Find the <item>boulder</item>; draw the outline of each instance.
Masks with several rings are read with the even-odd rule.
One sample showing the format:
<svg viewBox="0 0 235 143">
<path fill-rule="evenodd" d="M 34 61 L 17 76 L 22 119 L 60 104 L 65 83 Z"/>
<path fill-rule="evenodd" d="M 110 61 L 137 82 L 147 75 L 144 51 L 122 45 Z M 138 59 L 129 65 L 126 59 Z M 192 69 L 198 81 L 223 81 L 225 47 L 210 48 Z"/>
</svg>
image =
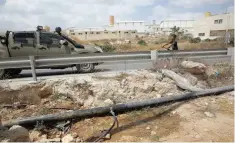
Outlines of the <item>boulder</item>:
<svg viewBox="0 0 235 143">
<path fill-rule="evenodd" d="M 205 73 L 207 67 L 203 64 L 201 63 L 190 61 L 183 61 L 181 64 L 182 67 L 188 72 L 194 74 L 201 74 Z"/>
<path fill-rule="evenodd" d="M 196 85 L 198 81 L 197 77 L 196 77 L 190 73 L 186 72 L 188 73 L 183 74 L 184 77 L 188 80 L 189 80 L 189 81 L 194 87 Z"/>
<path fill-rule="evenodd" d="M 7 131 L 5 135 L 7 136 L 5 137 L 11 141 L 9 142 L 27 142 L 31 141 L 29 139 L 29 134 L 28 130 L 23 127 L 22 127 L 18 125 L 15 125 L 13 126 Z"/>
<path fill-rule="evenodd" d="M 194 86 L 192 86 L 190 82 L 186 79 L 178 74 L 177 74 L 174 72 L 170 70 L 163 69 L 162 72 L 164 75 L 174 80 L 177 86 L 181 88 L 182 89 L 188 90 L 191 91 L 200 91 L 203 89 L 199 88 L 198 88 Z"/>
</svg>

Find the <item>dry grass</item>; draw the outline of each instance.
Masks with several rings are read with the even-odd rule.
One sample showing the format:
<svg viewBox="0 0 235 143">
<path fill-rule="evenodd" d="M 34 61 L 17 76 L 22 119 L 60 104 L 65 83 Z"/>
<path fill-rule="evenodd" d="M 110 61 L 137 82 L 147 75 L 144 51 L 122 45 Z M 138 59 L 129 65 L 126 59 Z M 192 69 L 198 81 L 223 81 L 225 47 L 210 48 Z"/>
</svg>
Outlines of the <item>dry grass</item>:
<svg viewBox="0 0 235 143">
<path fill-rule="evenodd" d="M 133 42 L 130 44 L 114 44 L 113 47 L 115 47 L 116 50 L 114 51 L 119 52 L 140 51 L 159 50 L 166 50 L 162 48 L 162 46 L 167 40 L 167 38 L 165 37 L 161 37 L 157 38 L 147 38 L 141 39 L 147 42 L 147 44 L 146 46 L 137 44 L 139 39 L 134 39 L 130 40 Z M 214 41 L 206 42 L 204 41 L 200 43 L 189 43 L 189 41 L 187 40 L 180 40 L 178 43 L 178 45 L 179 49 L 183 50 L 192 49 L 203 49 L 218 48 L 222 48 L 226 47 L 226 46 L 223 40 Z M 116 43 L 115 42 L 118 40 L 105 40 L 87 41 L 81 40 L 74 36 L 71 36 L 72 39 L 81 44 L 93 44 L 104 45 L 110 42 Z"/>
<path fill-rule="evenodd" d="M 214 42 L 205 42 L 199 43 L 193 44 L 195 43 L 190 43 L 186 41 L 187 42 L 179 42 L 178 45 L 179 49 L 183 50 L 190 49 L 213 49 L 226 47 L 227 46 L 223 43 L 219 42 L 212 41 Z M 136 44 L 122 44 L 124 45 L 119 45 L 116 49 L 116 51 L 120 52 L 137 51 L 141 51 L 158 50 L 166 50 L 162 48 L 162 45 L 164 44 L 148 44 L 147 46 L 143 46 Z"/>
</svg>

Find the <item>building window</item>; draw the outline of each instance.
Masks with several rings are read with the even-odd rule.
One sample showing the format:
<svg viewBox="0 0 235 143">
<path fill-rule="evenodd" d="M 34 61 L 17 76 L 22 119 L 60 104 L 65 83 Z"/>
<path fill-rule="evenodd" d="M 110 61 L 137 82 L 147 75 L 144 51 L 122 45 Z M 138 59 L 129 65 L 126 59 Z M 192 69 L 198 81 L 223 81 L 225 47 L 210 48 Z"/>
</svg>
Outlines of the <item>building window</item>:
<svg viewBox="0 0 235 143">
<path fill-rule="evenodd" d="M 108 32 L 103 32 L 106 34 L 108 34 Z"/>
<path fill-rule="evenodd" d="M 94 34 L 94 32 L 90 32 L 90 34 Z"/>
<path fill-rule="evenodd" d="M 78 35 L 82 35 L 82 33 L 78 33 Z"/>
<path fill-rule="evenodd" d="M 126 34 L 128 34 L 128 32 L 123 32 Z"/>
<path fill-rule="evenodd" d="M 211 30 L 210 32 L 210 36 L 226 36 L 226 30 Z"/>
<path fill-rule="evenodd" d="M 205 33 L 200 33 L 197 35 L 201 36 L 205 36 Z"/>
<path fill-rule="evenodd" d="M 75 33 L 71 33 L 71 35 L 75 35 Z"/>
<path fill-rule="evenodd" d="M 84 33 L 87 34 L 87 32 Z"/>
<path fill-rule="evenodd" d="M 216 20 L 215 19 L 214 24 L 222 24 L 223 23 L 223 19 L 218 19 L 220 20 Z"/>
<path fill-rule="evenodd" d="M 96 32 L 96 34 L 100 34 L 100 32 Z"/>
<path fill-rule="evenodd" d="M 131 33 L 135 34 L 137 32 L 134 31 Z"/>
<path fill-rule="evenodd" d="M 112 32 L 112 34 L 116 34 L 116 32 Z"/>
</svg>

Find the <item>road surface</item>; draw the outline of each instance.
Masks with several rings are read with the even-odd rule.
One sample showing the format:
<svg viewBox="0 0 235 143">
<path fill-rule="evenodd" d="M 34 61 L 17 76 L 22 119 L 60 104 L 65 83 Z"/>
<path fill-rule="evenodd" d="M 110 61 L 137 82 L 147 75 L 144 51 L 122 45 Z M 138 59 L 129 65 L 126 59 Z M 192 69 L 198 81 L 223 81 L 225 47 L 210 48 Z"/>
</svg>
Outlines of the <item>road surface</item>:
<svg viewBox="0 0 235 143">
<path fill-rule="evenodd" d="M 145 69 L 150 69 L 152 66 L 152 61 L 148 60 L 143 60 L 139 61 L 127 61 L 119 62 L 105 63 L 96 67 L 96 69 L 94 73 L 88 73 L 91 74 L 104 74 L 107 72 L 116 72 L 132 70 Z M 70 76 L 83 75 L 82 73 L 76 73 L 76 68 L 69 68 L 65 69 L 60 69 L 56 70 L 46 69 L 38 69 L 36 70 L 37 76 L 39 79 L 56 78 L 63 76 L 63 78 L 66 74 L 66 76 Z M 9 79 L 7 80 L 28 80 L 32 80 L 32 77 L 31 70 L 23 70 L 19 75 L 12 77 Z"/>
</svg>

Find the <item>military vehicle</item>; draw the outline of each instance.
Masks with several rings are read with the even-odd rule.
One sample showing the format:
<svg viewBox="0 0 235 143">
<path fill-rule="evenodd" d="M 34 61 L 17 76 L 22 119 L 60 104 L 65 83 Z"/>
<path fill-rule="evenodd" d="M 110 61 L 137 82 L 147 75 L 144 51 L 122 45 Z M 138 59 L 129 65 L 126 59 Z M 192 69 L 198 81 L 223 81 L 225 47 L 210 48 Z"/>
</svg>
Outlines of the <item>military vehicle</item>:
<svg viewBox="0 0 235 143">
<path fill-rule="evenodd" d="M 82 45 L 76 42 L 70 38 L 62 34 L 61 33 L 61 28 L 57 27 L 54 33 L 52 32 L 47 32 L 43 30 L 42 26 L 38 26 L 36 31 L 7 31 L 5 35 L 0 35 L 0 58 L 20 57 L 27 56 L 33 56 L 31 55 L 40 56 L 67 55 L 81 54 L 96 53 L 101 53 L 103 52 L 101 48 L 96 46 L 90 45 Z M 86 73 L 95 71 L 93 70 L 96 68 L 94 67 L 102 63 L 87 63 L 89 64 L 66 65 L 57 66 L 43 67 L 40 68 L 60 69 L 63 69 L 71 67 L 76 67 L 78 73 L 79 72 Z M 7 76 L 17 75 L 21 73 L 22 69 L 0 69 L 0 80 Z"/>
</svg>

